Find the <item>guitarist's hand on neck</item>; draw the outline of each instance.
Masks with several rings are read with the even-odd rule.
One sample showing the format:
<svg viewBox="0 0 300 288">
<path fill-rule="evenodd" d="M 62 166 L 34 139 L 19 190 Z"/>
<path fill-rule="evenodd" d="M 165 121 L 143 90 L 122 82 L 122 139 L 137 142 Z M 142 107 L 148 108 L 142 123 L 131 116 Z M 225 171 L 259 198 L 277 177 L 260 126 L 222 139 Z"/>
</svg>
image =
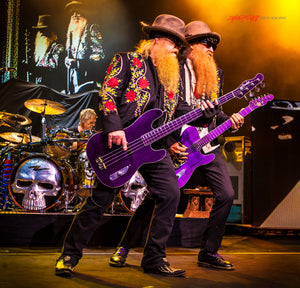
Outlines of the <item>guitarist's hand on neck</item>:
<svg viewBox="0 0 300 288">
<path fill-rule="evenodd" d="M 206 100 L 201 102 L 201 107 L 200 105 L 202 112 L 203 110 L 203 116 L 208 119 L 212 118 L 212 117 L 218 113 L 219 108 L 217 99 L 215 99 L 213 105 L 210 101 Z"/>
<path fill-rule="evenodd" d="M 127 142 L 126 138 L 125 133 L 123 130 L 119 130 L 117 131 L 113 131 L 109 133 L 108 134 L 108 146 L 111 150 L 113 144 L 118 145 L 122 145 L 124 151 L 128 150 L 127 149 Z"/>
</svg>

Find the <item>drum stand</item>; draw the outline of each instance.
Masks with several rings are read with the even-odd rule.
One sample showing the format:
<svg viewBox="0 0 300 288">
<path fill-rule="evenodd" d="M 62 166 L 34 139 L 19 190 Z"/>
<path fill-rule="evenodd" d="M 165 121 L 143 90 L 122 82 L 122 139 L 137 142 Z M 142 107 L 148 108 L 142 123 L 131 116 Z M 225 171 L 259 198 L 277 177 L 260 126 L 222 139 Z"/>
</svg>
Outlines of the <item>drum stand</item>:
<svg viewBox="0 0 300 288">
<path fill-rule="evenodd" d="M 26 127 L 28 138 L 29 136 L 30 144 L 32 141 L 32 136 L 31 132 L 32 126 L 28 126 Z"/>
<path fill-rule="evenodd" d="M 67 189 L 65 192 L 65 201 L 64 205 L 65 203 L 64 209 L 64 213 L 68 213 L 68 209 L 69 197 L 69 192 Z"/>
<path fill-rule="evenodd" d="M 44 110 L 41 114 L 42 120 L 41 118 L 42 130 L 42 134 L 41 141 L 45 141 L 46 139 L 46 121 L 45 114 L 47 103 L 45 103 L 44 106 Z"/>
</svg>

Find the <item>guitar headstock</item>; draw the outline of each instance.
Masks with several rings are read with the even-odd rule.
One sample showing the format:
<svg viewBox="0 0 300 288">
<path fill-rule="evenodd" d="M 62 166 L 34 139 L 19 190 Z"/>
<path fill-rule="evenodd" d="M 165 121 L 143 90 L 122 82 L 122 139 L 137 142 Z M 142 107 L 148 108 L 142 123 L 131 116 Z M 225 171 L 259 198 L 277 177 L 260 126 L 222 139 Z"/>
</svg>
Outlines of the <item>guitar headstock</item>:
<svg viewBox="0 0 300 288">
<path fill-rule="evenodd" d="M 267 104 L 267 102 L 268 102 L 274 99 L 274 96 L 271 94 L 267 95 L 263 95 L 265 96 L 257 98 L 254 100 L 250 101 L 249 106 L 251 109 L 252 110 L 259 108 Z"/>
<path fill-rule="evenodd" d="M 257 74 L 253 79 L 247 80 L 242 83 L 238 88 L 233 91 L 234 95 L 238 98 L 242 98 L 242 97 L 246 96 L 246 94 L 250 92 L 249 96 L 252 97 L 254 96 L 254 91 L 252 91 L 255 87 L 255 92 L 259 92 L 261 87 L 262 89 L 265 85 L 265 84 L 261 82 L 263 81 L 264 77 L 262 74 Z M 258 87 L 259 84 L 261 86 L 259 87 Z"/>
</svg>

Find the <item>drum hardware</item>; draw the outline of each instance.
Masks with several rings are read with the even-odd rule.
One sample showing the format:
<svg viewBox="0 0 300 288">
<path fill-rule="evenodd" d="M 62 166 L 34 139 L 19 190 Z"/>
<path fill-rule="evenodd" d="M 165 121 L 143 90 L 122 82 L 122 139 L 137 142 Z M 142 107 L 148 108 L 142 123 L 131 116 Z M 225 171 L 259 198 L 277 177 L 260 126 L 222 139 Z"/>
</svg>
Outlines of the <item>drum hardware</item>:
<svg viewBox="0 0 300 288">
<path fill-rule="evenodd" d="M 9 204 L 9 192 L 8 188 L 9 180 L 11 174 L 12 168 L 12 163 L 10 153 L 7 153 L 7 157 L 6 158 L 0 166 L 0 207 L 3 211 L 8 209 Z"/>
<path fill-rule="evenodd" d="M 32 131 L 32 126 L 27 126 L 26 128 L 27 134 L 29 138 L 29 141 L 32 142 L 32 136 L 31 129 Z"/>
<path fill-rule="evenodd" d="M 45 147 L 45 153 L 49 155 L 58 159 L 66 159 L 70 157 L 71 155 L 72 144 L 74 140 L 70 138 L 73 132 L 73 131 L 70 130 L 66 128 L 60 127 L 55 127 L 47 130 L 46 133 L 47 144 Z"/>
<path fill-rule="evenodd" d="M 65 108 L 60 104 L 56 102 L 45 99 L 32 99 L 25 101 L 24 106 L 28 109 L 34 112 L 39 113 L 41 114 L 42 120 L 41 118 L 42 130 L 42 140 L 45 140 L 46 136 L 46 120 L 45 115 L 57 115 L 61 114 L 65 112 Z"/>
</svg>

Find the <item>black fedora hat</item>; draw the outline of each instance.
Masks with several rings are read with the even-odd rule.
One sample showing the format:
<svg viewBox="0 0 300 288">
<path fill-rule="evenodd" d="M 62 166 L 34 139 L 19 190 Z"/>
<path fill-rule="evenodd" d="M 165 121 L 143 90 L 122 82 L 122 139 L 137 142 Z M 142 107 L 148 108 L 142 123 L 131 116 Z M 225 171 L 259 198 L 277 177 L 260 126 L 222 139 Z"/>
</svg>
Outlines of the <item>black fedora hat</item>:
<svg viewBox="0 0 300 288">
<path fill-rule="evenodd" d="M 39 15 L 37 24 L 36 26 L 32 26 L 32 28 L 37 29 L 42 29 L 50 27 L 53 25 L 52 19 L 52 15 L 48 14 L 43 14 L 45 15 Z"/>
</svg>

